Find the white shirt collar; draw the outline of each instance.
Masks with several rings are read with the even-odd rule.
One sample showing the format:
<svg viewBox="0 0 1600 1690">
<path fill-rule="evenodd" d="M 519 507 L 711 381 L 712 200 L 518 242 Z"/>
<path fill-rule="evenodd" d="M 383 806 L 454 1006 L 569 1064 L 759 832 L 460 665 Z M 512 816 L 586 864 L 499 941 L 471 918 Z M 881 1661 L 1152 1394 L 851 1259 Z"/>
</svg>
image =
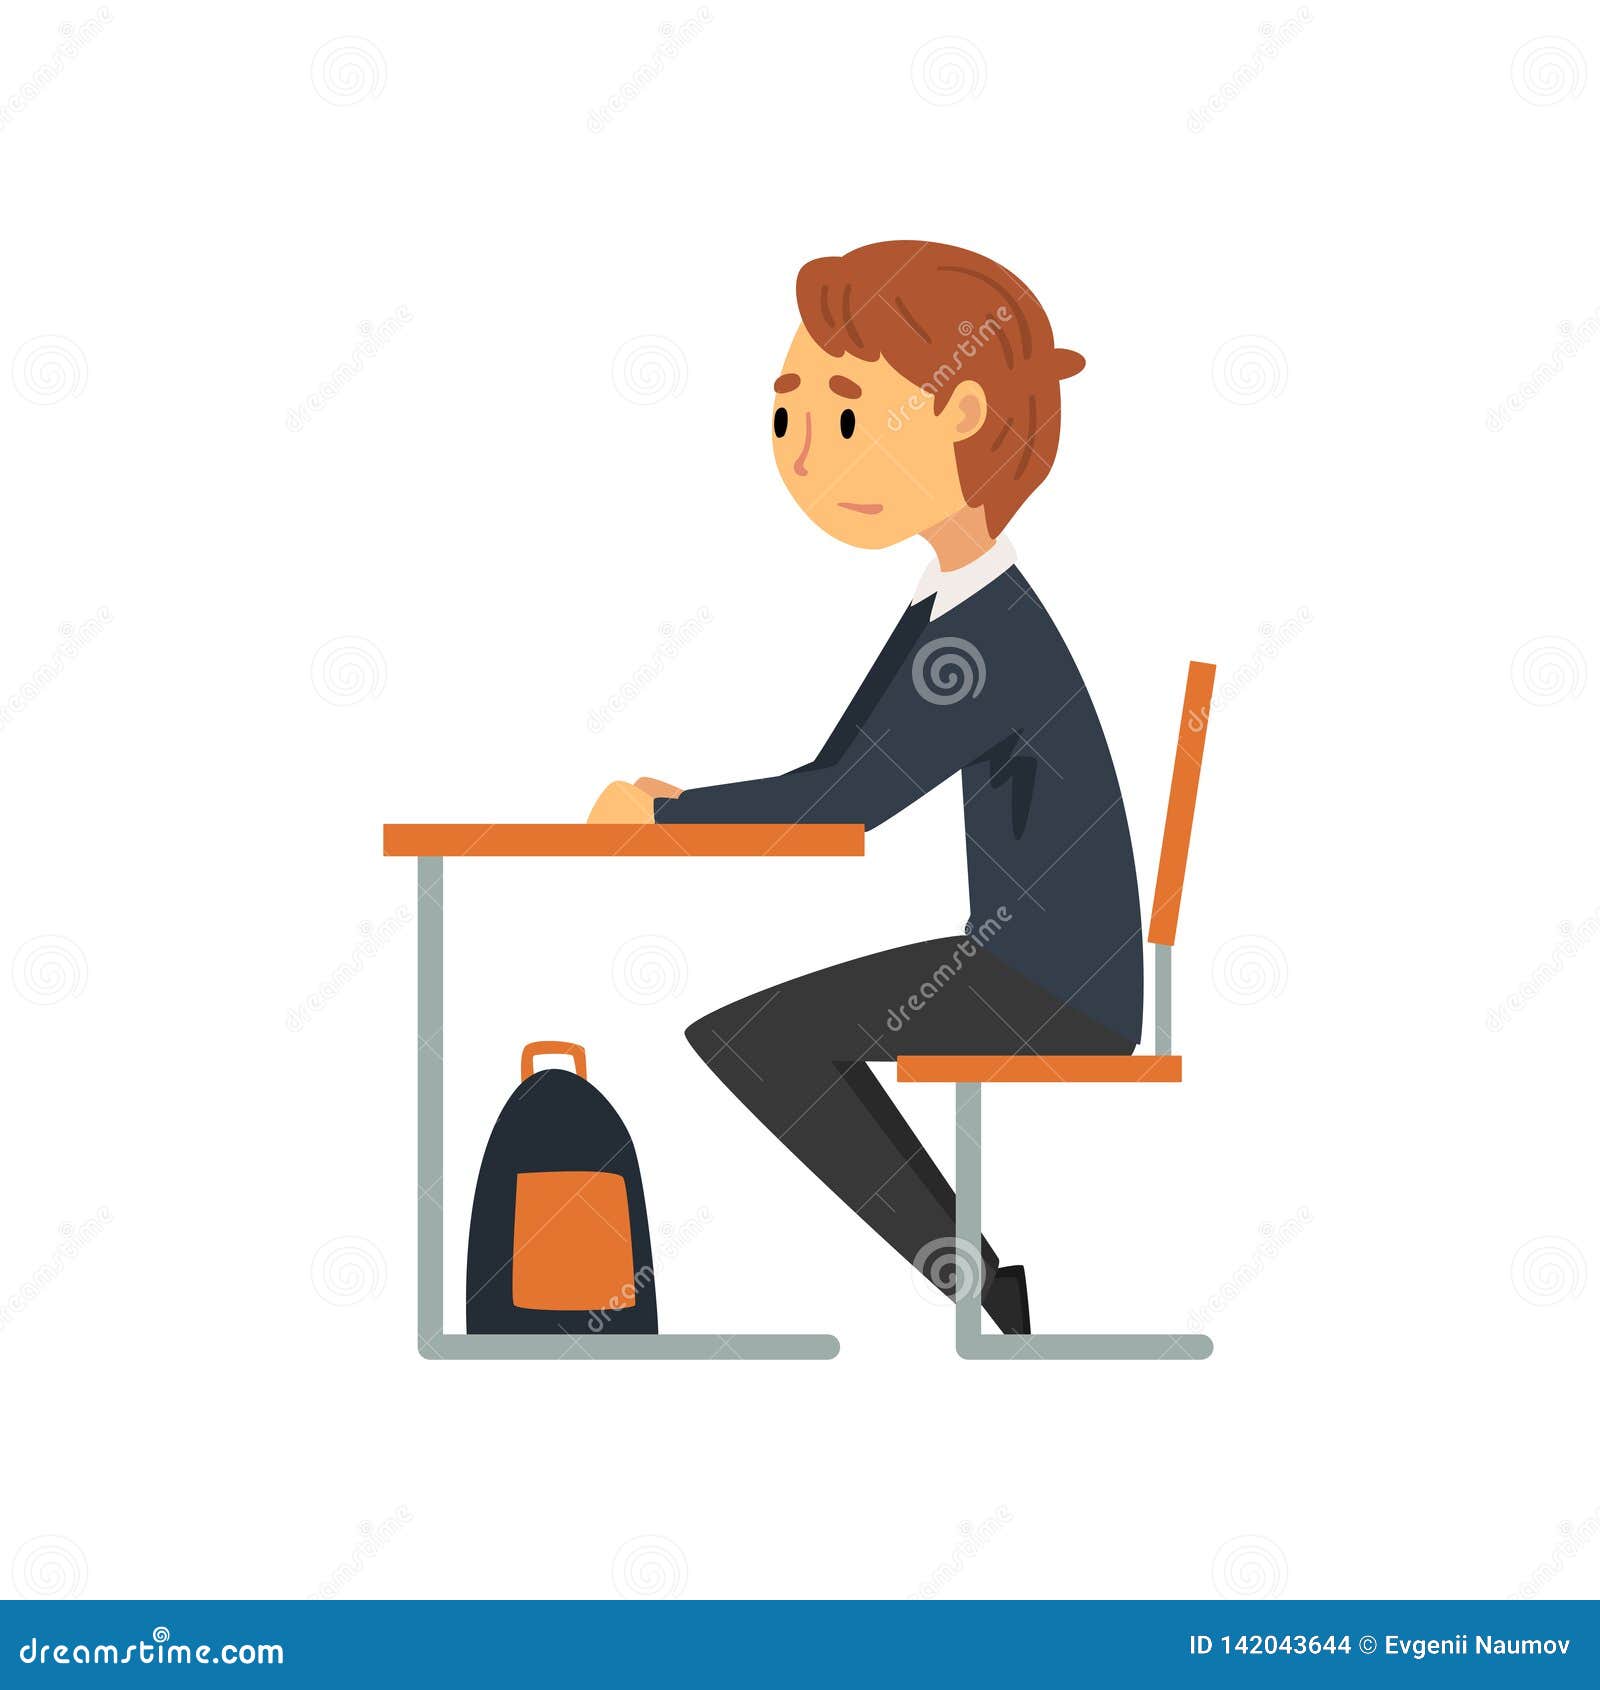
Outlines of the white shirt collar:
<svg viewBox="0 0 1600 1690">
<path fill-rule="evenodd" d="M 1007 535 L 1001 534 L 987 551 L 968 564 L 951 571 L 942 571 L 937 558 L 931 559 L 910 602 L 915 605 L 931 595 L 934 599 L 929 620 L 937 619 L 985 587 L 1017 562 L 1016 551 Z"/>
</svg>

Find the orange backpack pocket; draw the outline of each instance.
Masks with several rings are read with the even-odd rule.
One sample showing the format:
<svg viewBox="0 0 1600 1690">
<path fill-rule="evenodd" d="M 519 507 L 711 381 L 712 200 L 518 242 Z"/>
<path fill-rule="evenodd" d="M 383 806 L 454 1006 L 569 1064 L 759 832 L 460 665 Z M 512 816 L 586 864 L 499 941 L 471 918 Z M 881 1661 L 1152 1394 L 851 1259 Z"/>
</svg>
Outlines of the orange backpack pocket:
<svg viewBox="0 0 1600 1690">
<path fill-rule="evenodd" d="M 512 1303 L 520 1309 L 585 1310 L 632 1308 L 635 1302 L 634 1263 L 627 1182 L 620 1174 L 586 1171 L 524 1172 L 517 1174 L 512 1265 Z"/>
</svg>

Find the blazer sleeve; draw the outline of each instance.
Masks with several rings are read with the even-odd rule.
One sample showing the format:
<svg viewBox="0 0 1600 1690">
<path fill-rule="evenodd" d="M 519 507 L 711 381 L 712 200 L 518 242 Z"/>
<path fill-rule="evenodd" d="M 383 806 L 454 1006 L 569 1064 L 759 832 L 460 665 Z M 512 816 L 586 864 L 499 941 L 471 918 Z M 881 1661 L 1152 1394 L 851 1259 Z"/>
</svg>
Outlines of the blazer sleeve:
<svg viewBox="0 0 1600 1690">
<path fill-rule="evenodd" d="M 657 822 L 860 822 L 870 829 L 889 819 L 991 748 L 1012 731 L 1006 691 L 970 644 L 931 631 L 898 671 L 835 761 L 814 763 L 771 777 L 689 789 L 676 799 L 656 799 L 653 811 Z"/>
</svg>

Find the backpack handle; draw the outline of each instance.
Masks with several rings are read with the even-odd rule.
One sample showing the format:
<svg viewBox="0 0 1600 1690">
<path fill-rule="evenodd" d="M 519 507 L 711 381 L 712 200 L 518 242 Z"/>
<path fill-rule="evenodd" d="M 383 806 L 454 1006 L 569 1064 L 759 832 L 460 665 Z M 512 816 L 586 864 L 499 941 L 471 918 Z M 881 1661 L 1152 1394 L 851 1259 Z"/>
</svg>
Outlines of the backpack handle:
<svg viewBox="0 0 1600 1690">
<path fill-rule="evenodd" d="M 539 1055 L 566 1055 L 573 1059 L 576 1074 L 581 1079 L 586 1079 L 586 1054 L 583 1045 L 562 1041 L 535 1041 L 524 1046 L 521 1061 L 521 1075 L 523 1080 L 530 1079 L 534 1072 L 534 1056 Z"/>
</svg>

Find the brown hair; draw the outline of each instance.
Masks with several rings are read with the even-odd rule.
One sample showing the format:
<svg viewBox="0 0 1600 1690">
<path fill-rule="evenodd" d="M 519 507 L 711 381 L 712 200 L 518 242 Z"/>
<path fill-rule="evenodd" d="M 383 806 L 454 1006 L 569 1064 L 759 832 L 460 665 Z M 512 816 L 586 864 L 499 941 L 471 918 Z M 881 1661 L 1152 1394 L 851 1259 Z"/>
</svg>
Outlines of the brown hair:
<svg viewBox="0 0 1600 1690">
<path fill-rule="evenodd" d="M 818 258 L 802 266 L 796 281 L 797 301 L 804 329 L 830 356 L 851 355 L 869 361 L 881 357 L 931 398 L 936 416 L 961 380 L 977 381 L 989 400 L 984 428 L 956 445 L 957 470 L 968 505 L 982 507 L 990 537 L 997 536 L 1052 468 L 1060 433 L 1060 381 L 1080 372 L 1086 362 L 1078 353 L 1055 347 L 1048 318 L 1036 296 L 1008 269 L 966 249 L 926 242 L 894 241 L 866 245 L 842 256 Z"/>
</svg>

